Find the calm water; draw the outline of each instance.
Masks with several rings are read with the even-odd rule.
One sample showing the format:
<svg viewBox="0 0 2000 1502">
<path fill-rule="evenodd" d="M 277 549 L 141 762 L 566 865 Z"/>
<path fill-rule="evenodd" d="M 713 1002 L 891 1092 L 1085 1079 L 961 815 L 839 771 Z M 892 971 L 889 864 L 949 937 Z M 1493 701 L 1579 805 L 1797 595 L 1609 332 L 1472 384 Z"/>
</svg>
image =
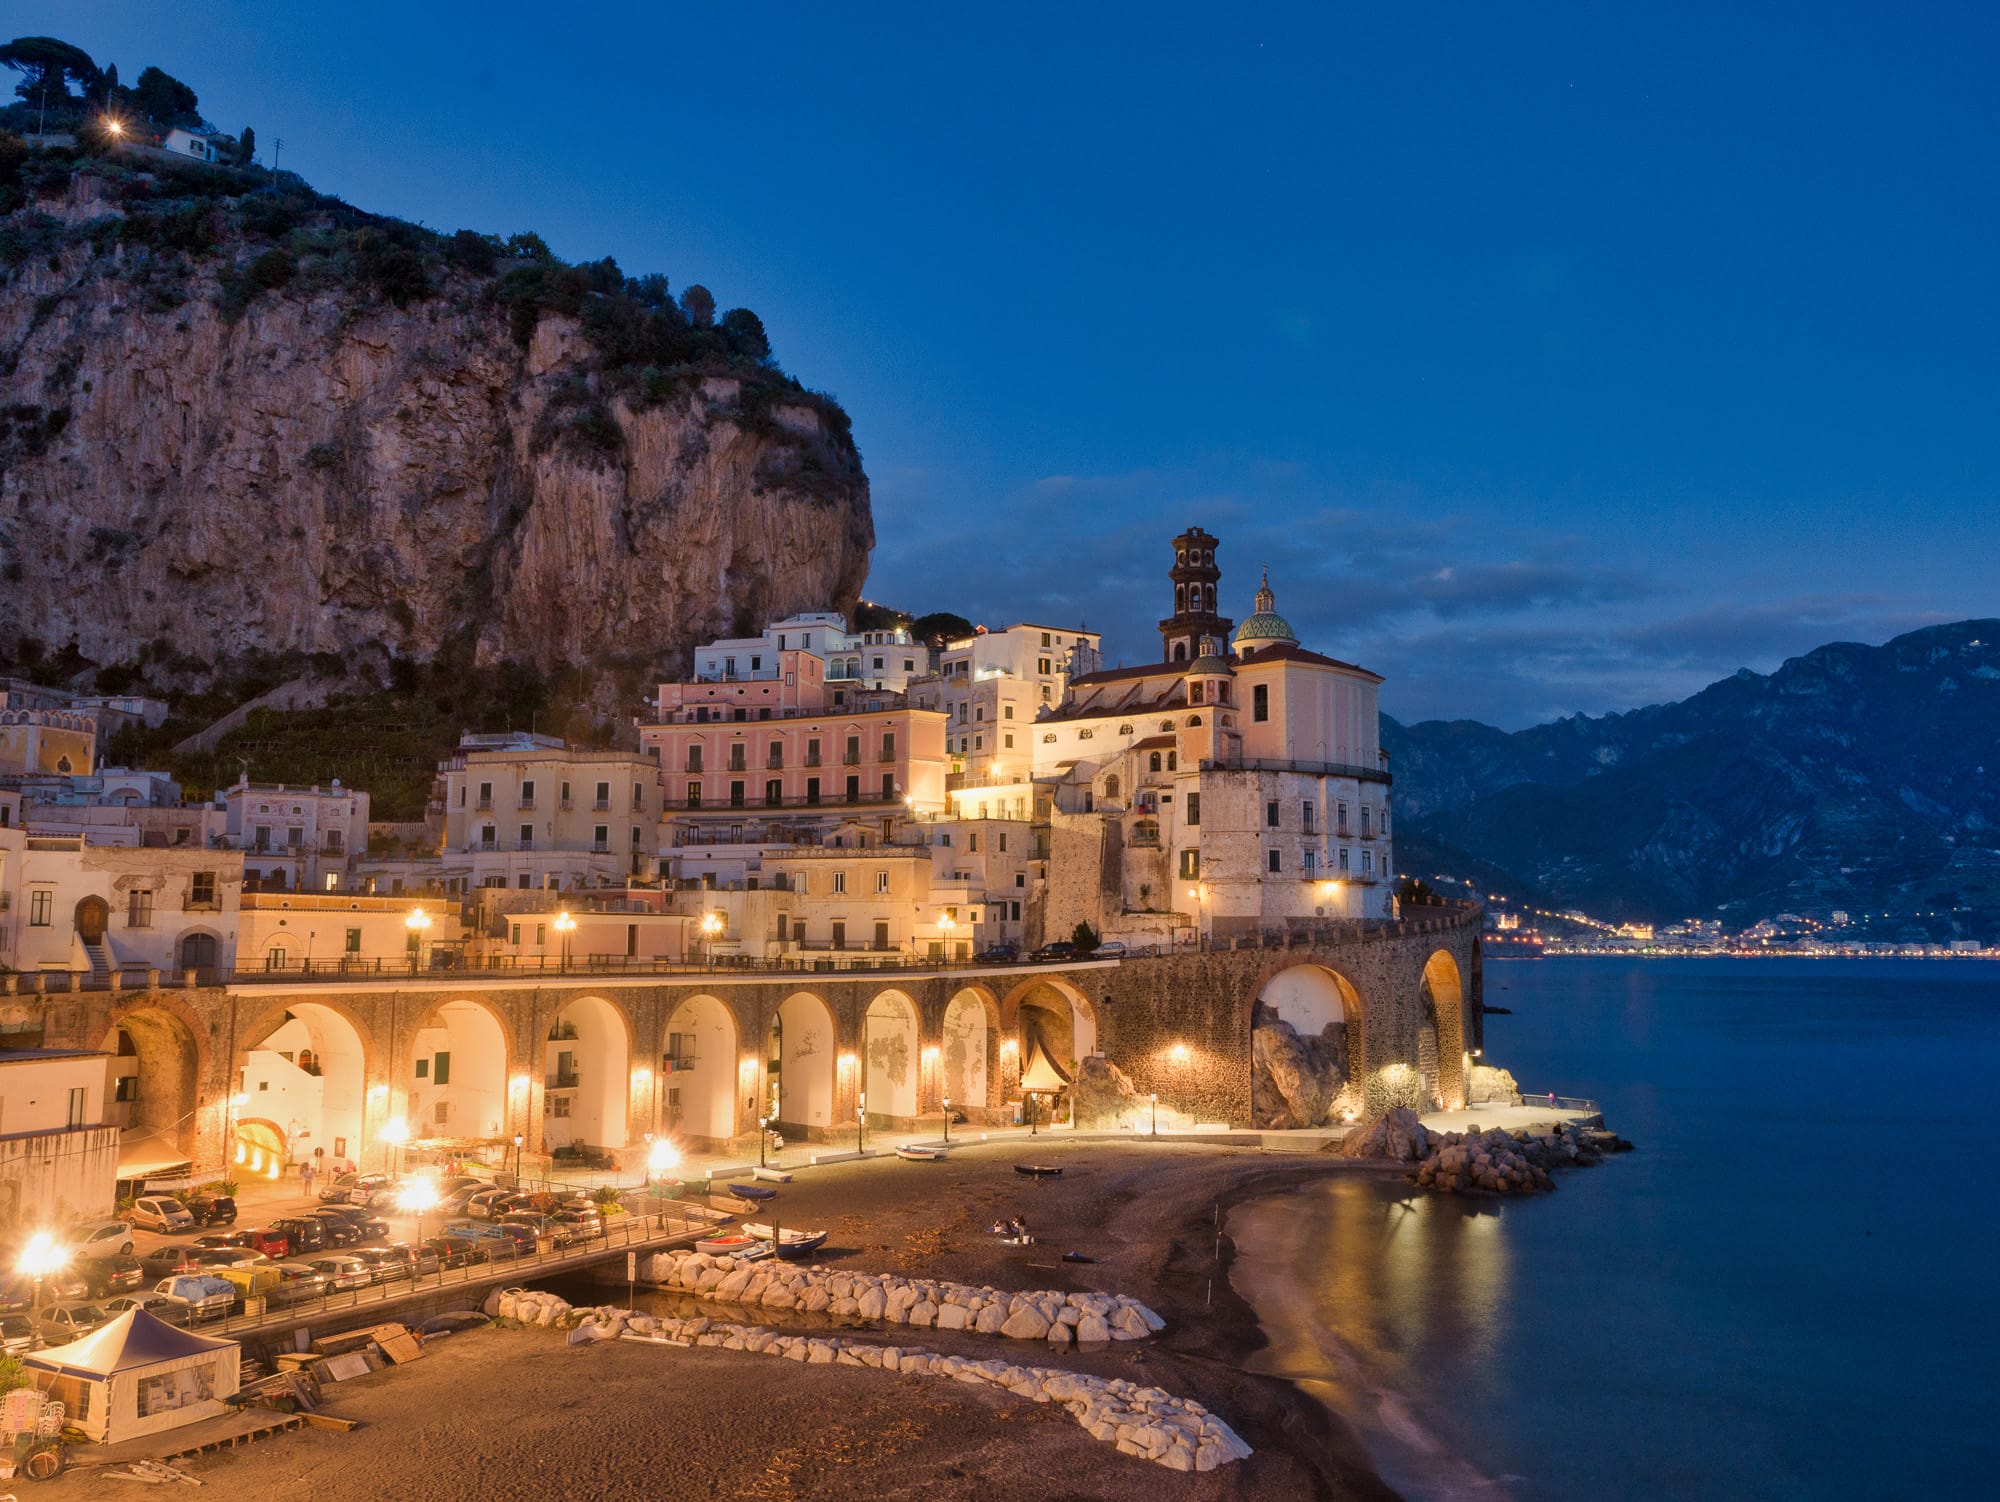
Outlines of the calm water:
<svg viewBox="0 0 2000 1502">
<path fill-rule="evenodd" d="M 1554 960 L 1490 964 L 1487 1001 L 1517 1013 L 1488 1019 L 1487 1056 L 1514 1071 L 1525 1088 L 1593 1096 L 1640 1151 L 1561 1176 L 1557 1194 L 1510 1204 L 1409 1197 L 1399 1186 L 1339 1180 L 1237 1212 L 1238 1286 L 1255 1299 L 1275 1342 L 1265 1366 L 1302 1380 L 1358 1424 L 1389 1479 L 1412 1496 L 1552 1498 L 1926 1498 L 1993 1495 L 2000 1464 L 1995 1139 L 1995 1081 L 2000 1068 L 2000 965 L 1978 962 Z"/>
</svg>

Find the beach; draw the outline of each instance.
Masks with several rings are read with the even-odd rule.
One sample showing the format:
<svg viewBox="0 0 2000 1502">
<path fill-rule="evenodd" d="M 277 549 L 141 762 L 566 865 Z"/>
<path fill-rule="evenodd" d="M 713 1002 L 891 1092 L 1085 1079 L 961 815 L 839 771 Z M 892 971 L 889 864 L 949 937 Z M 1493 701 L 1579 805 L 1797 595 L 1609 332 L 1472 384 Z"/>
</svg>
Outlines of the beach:
<svg viewBox="0 0 2000 1502">
<path fill-rule="evenodd" d="M 942 1164 L 877 1160 L 804 1169 L 773 1206 L 786 1226 L 832 1230 L 822 1265 L 944 1278 L 1006 1289 L 1096 1290 L 1137 1296 L 1169 1321 L 1159 1337 L 1086 1352 L 956 1332 L 895 1327 L 879 1334 L 883 1342 L 1126 1378 L 1205 1404 L 1255 1449 L 1250 1459 L 1189 1475 L 1125 1456 L 1086 1434 L 1058 1405 L 1027 1402 L 968 1385 L 844 1366 L 808 1366 L 731 1352 L 607 1343 L 567 1346 L 560 1332 L 481 1328 L 433 1342 L 423 1360 L 328 1388 L 325 1412 L 362 1422 L 351 1434 L 309 1429 L 189 1463 L 215 1502 L 325 1493 L 346 1498 L 496 1499 L 520 1497 L 973 1498 L 1390 1498 L 1358 1443 L 1325 1406 L 1283 1379 L 1245 1369 L 1265 1340 L 1227 1278 L 1232 1246 L 1216 1232 L 1234 1202 L 1322 1176 L 1395 1173 L 1322 1155 L 1292 1159 L 1247 1150 L 1051 1138 L 1034 1146 L 1033 1159 L 1063 1166 L 1061 1180 L 1032 1183 L 1012 1171 L 1029 1154 L 1020 1144 L 959 1148 Z M 985 1232 L 995 1219 L 1026 1216 L 1037 1244 L 1011 1248 Z M 94 1495 L 136 1488 L 76 1469 L 57 1488 Z M 575 1302 L 628 1303 L 622 1284 L 561 1290 Z M 715 1316 L 765 1324 L 774 1320 L 716 1304 Z M 1089 1265 L 1061 1261 L 1071 1249 L 1098 1259 Z"/>
</svg>

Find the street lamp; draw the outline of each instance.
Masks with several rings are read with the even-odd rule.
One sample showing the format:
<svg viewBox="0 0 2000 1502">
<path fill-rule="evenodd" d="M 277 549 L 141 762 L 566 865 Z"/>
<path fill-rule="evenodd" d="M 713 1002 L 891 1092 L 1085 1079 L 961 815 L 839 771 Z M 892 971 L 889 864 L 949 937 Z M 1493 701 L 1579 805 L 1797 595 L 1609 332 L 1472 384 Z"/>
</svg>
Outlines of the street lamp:
<svg viewBox="0 0 2000 1502">
<path fill-rule="evenodd" d="M 60 1268 L 69 1260 L 69 1253 L 48 1231 L 34 1233 L 23 1249 L 18 1260 L 18 1271 L 34 1280 L 34 1304 L 37 1309 L 41 1303 L 43 1279 Z"/>
<path fill-rule="evenodd" d="M 671 1141 L 663 1137 L 652 1141 L 647 1152 L 647 1169 L 648 1185 L 650 1190 L 656 1178 L 679 1167 L 683 1156 Z"/>
<path fill-rule="evenodd" d="M 238 1163 L 242 1162 L 244 1155 L 242 1145 L 234 1141 L 235 1121 L 238 1115 L 248 1103 L 248 1096 L 239 1090 L 228 1097 L 225 1115 L 225 1140 L 223 1146 L 225 1166 L 232 1158 Z"/>
<path fill-rule="evenodd" d="M 384 1145 L 384 1172 L 393 1174 L 392 1157 L 396 1150 L 409 1140 L 409 1128 L 405 1118 L 398 1116 L 385 1121 L 380 1132 L 380 1139 Z"/>
<path fill-rule="evenodd" d="M 712 944 L 715 938 L 723 932 L 726 926 L 725 921 L 719 913 L 710 910 L 702 917 L 699 928 L 703 943 L 703 961 L 709 968 L 713 968 L 713 957 Z"/>
<path fill-rule="evenodd" d="M 769 1133 L 769 1116 L 759 1116 L 759 1167 L 766 1167 L 766 1151 Z"/>
<path fill-rule="evenodd" d="M 949 1129 L 951 1122 L 951 1103 L 948 1096 L 942 1099 L 943 1117 L 943 1132 L 944 1140 L 948 1145 L 949 1139 Z"/>
<path fill-rule="evenodd" d="M 945 968 L 949 968 L 951 961 L 951 938 L 956 925 L 953 916 L 947 911 L 940 916 L 939 928 L 943 937 L 944 959 Z"/>
<path fill-rule="evenodd" d="M 513 1140 L 516 1158 L 515 1181 L 517 1189 L 522 1181 L 522 1151 L 525 1139 L 523 1135 L 517 1133 Z"/>
<path fill-rule="evenodd" d="M 858 1094 L 857 1103 L 857 1154 L 865 1150 L 865 1110 L 866 1096 L 865 1091 Z"/>
<path fill-rule="evenodd" d="M 1157 1092 L 1152 1092 L 1149 1097 L 1151 1109 L 1151 1136 L 1157 1139 Z"/>
<path fill-rule="evenodd" d="M 569 968 L 570 952 L 570 935 L 577 927 L 576 921 L 566 909 L 560 911 L 552 923 L 560 936 L 561 952 L 561 972 L 566 974 Z"/>
<path fill-rule="evenodd" d="M 411 974 L 416 975 L 419 965 L 423 935 L 431 925 L 431 920 L 424 908 L 418 907 L 411 910 L 406 916 L 405 925 L 408 932 L 407 945 Z"/>
<path fill-rule="evenodd" d="M 415 1242 L 420 1260 L 423 1240 L 422 1223 L 424 1214 L 436 1205 L 438 1198 L 433 1180 L 421 1176 L 412 1180 L 402 1188 L 398 1195 L 399 1208 L 416 1217 L 416 1231 Z M 420 1261 L 412 1270 L 413 1279 L 420 1275 Z"/>
</svg>

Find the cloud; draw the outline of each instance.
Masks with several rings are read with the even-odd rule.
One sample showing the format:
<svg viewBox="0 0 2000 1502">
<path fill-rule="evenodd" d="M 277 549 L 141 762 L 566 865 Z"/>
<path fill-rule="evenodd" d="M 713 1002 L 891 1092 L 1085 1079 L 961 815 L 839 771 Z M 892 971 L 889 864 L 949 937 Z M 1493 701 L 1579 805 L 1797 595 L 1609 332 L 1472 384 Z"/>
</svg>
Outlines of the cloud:
<svg viewBox="0 0 2000 1502">
<path fill-rule="evenodd" d="M 1634 573 L 1595 566 L 1577 567 L 1549 561 L 1516 560 L 1447 565 L 1408 582 L 1411 595 L 1447 620 L 1470 613 L 1515 611 L 1546 606 L 1642 599 L 1658 591 L 1657 584 Z"/>
</svg>

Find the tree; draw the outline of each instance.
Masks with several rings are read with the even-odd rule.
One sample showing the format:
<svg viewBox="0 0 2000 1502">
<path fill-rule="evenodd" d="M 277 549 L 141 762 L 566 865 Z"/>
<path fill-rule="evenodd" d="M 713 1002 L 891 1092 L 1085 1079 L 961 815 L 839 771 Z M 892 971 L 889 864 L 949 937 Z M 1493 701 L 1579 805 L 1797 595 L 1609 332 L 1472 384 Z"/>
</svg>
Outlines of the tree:
<svg viewBox="0 0 2000 1502">
<path fill-rule="evenodd" d="M 20 175 L 29 155 L 29 149 L 22 137 L 10 131 L 0 130 L 0 188 L 11 187 L 19 181 Z"/>
<path fill-rule="evenodd" d="M 691 325 L 698 328 L 707 328 L 713 325 L 716 305 L 713 295 L 701 284 L 692 284 L 681 293 L 681 307 Z"/>
<path fill-rule="evenodd" d="M 764 325 L 758 315 L 746 308 L 736 308 L 723 315 L 720 325 L 735 352 L 760 363 L 768 362 L 771 357 L 771 349 Z"/>
<path fill-rule="evenodd" d="M 139 76 L 132 95 L 135 104 L 148 118 L 164 130 L 177 124 L 199 125 L 198 97 L 194 89 L 154 66 L 148 66 Z"/>
<path fill-rule="evenodd" d="M 77 102 L 68 85 L 72 79 L 88 94 L 98 87 L 102 76 L 91 57 L 81 49 L 55 38 L 31 36 L 18 38 L 0 47 L 0 64 L 24 75 L 15 92 L 30 105 L 63 107 Z"/>
<path fill-rule="evenodd" d="M 1072 931 L 1071 941 L 1079 953 L 1086 954 L 1094 952 L 1101 942 L 1100 934 L 1086 921 L 1080 921 Z"/>
<path fill-rule="evenodd" d="M 241 167 L 254 164 L 256 148 L 253 128 L 246 125 L 238 137 L 237 162 Z"/>
<path fill-rule="evenodd" d="M 972 624 L 967 618 L 952 612 L 941 611 L 926 614 L 917 618 L 910 626 L 911 634 L 918 642 L 927 644 L 940 637 L 947 641 L 962 639 L 973 634 Z"/>
</svg>

